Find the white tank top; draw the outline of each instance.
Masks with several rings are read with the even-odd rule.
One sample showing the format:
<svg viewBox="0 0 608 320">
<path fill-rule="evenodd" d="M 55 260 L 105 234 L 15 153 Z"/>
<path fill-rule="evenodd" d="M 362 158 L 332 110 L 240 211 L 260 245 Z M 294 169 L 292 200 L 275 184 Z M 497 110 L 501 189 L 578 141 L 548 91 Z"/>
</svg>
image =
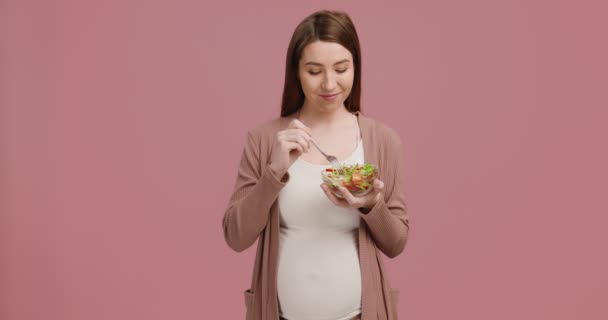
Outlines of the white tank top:
<svg viewBox="0 0 608 320">
<path fill-rule="evenodd" d="M 348 320 L 361 313 L 361 277 L 358 253 L 358 230 L 360 218 L 357 209 L 337 207 L 327 198 L 320 186 L 322 182 L 321 171 L 330 166 L 314 164 L 299 159 L 289 168 L 290 180 L 279 194 L 278 201 L 280 216 L 279 262 L 278 267 L 277 282 L 280 316 L 290 320 Z M 362 142 L 359 138 L 355 151 L 344 162 L 352 164 L 356 163 L 363 164 L 364 158 Z"/>
</svg>

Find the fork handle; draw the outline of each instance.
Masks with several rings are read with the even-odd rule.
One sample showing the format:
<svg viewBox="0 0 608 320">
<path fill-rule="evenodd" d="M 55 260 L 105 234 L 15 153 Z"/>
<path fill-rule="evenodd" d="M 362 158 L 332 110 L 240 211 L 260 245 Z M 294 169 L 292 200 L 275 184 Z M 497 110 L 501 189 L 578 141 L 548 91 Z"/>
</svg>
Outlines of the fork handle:
<svg viewBox="0 0 608 320">
<path fill-rule="evenodd" d="M 317 150 L 326 158 L 327 158 L 327 154 L 324 153 L 317 145 L 313 139 L 311 139 L 311 141 Z"/>
</svg>

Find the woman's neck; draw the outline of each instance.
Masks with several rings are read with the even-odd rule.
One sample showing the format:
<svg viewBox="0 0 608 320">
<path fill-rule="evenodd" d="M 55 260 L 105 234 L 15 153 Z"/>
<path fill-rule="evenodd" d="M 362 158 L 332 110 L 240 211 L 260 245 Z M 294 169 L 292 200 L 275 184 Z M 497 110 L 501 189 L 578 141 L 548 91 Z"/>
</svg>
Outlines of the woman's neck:
<svg viewBox="0 0 608 320">
<path fill-rule="evenodd" d="M 298 118 L 306 125 L 310 127 L 325 128 L 329 128 L 342 125 L 346 123 L 351 122 L 354 115 L 349 112 L 344 106 L 340 108 L 333 110 L 324 112 L 309 106 L 305 104 L 299 111 Z"/>
</svg>

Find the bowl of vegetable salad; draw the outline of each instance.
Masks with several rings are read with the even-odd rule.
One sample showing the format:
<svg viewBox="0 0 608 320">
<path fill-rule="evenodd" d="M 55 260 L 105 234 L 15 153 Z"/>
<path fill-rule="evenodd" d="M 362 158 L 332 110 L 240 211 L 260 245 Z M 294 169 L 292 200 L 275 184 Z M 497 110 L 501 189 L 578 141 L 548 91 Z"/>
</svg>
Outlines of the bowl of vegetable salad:
<svg viewBox="0 0 608 320">
<path fill-rule="evenodd" d="M 323 182 L 332 190 L 333 194 L 341 198 L 343 197 L 338 188 L 339 186 L 343 186 L 355 196 L 362 196 L 370 192 L 374 181 L 378 175 L 378 171 L 376 167 L 368 162 L 364 164 L 354 164 L 352 165 L 346 164 L 339 170 L 332 168 L 328 168 L 322 171 Z"/>
</svg>

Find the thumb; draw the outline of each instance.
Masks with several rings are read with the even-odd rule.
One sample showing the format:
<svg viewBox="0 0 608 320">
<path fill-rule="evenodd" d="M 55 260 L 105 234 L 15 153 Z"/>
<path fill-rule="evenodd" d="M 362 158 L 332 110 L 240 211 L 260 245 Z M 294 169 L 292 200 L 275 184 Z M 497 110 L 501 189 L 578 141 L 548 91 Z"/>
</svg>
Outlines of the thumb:
<svg viewBox="0 0 608 320">
<path fill-rule="evenodd" d="M 374 189 L 377 189 L 379 191 L 383 191 L 385 186 L 385 185 L 381 180 L 377 179 L 375 181 L 374 179 L 373 185 Z"/>
</svg>

